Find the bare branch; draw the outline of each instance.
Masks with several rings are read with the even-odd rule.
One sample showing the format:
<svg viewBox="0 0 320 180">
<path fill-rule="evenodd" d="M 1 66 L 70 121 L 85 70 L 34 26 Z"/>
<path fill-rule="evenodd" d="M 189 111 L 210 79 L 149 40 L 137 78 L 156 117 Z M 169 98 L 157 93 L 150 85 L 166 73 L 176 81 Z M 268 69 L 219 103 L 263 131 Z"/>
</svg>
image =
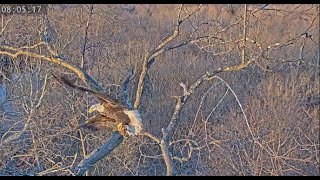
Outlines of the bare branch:
<svg viewBox="0 0 320 180">
<path fill-rule="evenodd" d="M 47 43 L 43 41 L 40 42 L 31 46 L 25 46 L 19 48 L 21 49 L 33 49 L 39 46 L 44 45 Z"/>
<path fill-rule="evenodd" d="M 160 146 L 162 153 L 162 155 L 166 165 L 166 174 L 167 176 L 171 176 L 174 175 L 174 168 L 172 156 L 169 150 L 169 138 L 168 134 L 164 128 L 162 128 L 163 138 L 161 141 Z"/>
<path fill-rule="evenodd" d="M 9 20 L 5 23 L 4 22 L 4 15 L 1 15 L 2 20 L 1 24 L 2 28 L 1 26 L 0 37 L 1 37 L 7 26 L 13 18 L 15 16 L 13 15 L 11 16 Z"/>
<path fill-rule="evenodd" d="M 132 103 L 129 96 L 128 85 L 130 81 L 131 78 L 133 77 L 134 73 L 133 67 L 131 67 L 128 73 L 126 78 L 121 82 L 120 89 L 121 98 L 123 103 L 124 104 L 126 105 L 128 109 L 132 109 Z"/>
<path fill-rule="evenodd" d="M 82 50 L 81 63 L 80 67 L 83 68 L 84 68 L 85 58 L 85 53 L 87 44 L 88 32 L 89 27 L 91 20 L 91 19 L 93 12 L 93 5 L 92 3 L 89 7 L 89 12 L 90 10 L 89 14 L 85 29 L 85 31 L 83 39 L 83 45 Z"/>
<path fill-rule="evenodd" d="M 152 63 L 149 62 L 155 62 L 155 58 L 158 56 L 171 49 L 173 49 L 174 48 L 170 47 L 165 48 L 166 45 L 172 41 L 179 35 L 180 29 L 180 25 L 187 19 L 191 16 L 193 15 L 201 9 L 202 5 L 200 5 L 198 9 L 194 11 L 187 15 L 181 20 L 181 16 L 183 5 L 181 5 L 178 12 L 178 19 L 177 17 L 175 28 L 172 34 L 169 36 L 162 42 L 153 50 L 151 52 L 147 53 L 144 59 L 142 67 L 142 71 L 139 78 L 135 101 L 134 106 L 134 108 L 138 108 L 140 104 L 141 97 L 145 79 L 147 73 L 152 64 Z M 175 48 L 180 47 L 186 43 L 181 43 L 183 44 L 175 47 Z"/>
<path fill-rule="evenodd" d="M 148 132 L 144 132 L 143 136 L 144 135 L 148 137 L 154 141 L 159 144 L 161 143 L 160 139 L 156 137 L 150 133 Z"/>
<path fill-rule="evenodd" d="M 2 54 L 10 56 L 13 58 L 17 58 L 20 55 L 24 55 L 42 60 L 48 61 L 64 67 L 68 69 L 77 74 L 77 76 L 90 86 L 93 89 L 100 92 L 101 91 L 103 91 L 103 88 L 98 84 L 96 80 L 89 76 L 86 72 L 79 68 L 59 58 L 51 57 L 46 56 L 35 53 L 29 51 L 23 50 L 13 47 L 4 45 L 0 45 L 0 48 L 3 49 L 8 50 L 6 51 L 1 51 L 0 50 L 0 54 Z M 7 52 L 7 51 L 14 51 L 12 52 L 14 53 Z"/>
<path fill-rule="evenodd" d="M 179 85 L 183 88 L 183 92 L 184 94 L 187 93 L 188 88 L 187 87 L 183 82 L 180 82 Z"/>
<path fill-rule="evenodd" d="M 31 46 L 24 46 L 19 48 L 22 49 L 33 49 L 40 46 L 44 45 L 46 48 L 51 54 L 52 55 L 55 57 L 59 57 L 59 55 L 52 47 L 48 42 L 42 41 L 38 43 Z"/>
<path fill-rule="evenodd" d="M 242 64 L 246 63 L 245 62 L 245 56 L 246 42 L 246 38 L 247 34 L 246 36 L 247 22 L 246 24 L 247 18 L 247 4 L 245 4 L 244 11 L 243 26 L 243 39 L 242 54 L 241 58 L 242 60 Z"/>
<path fill-rule="evenodd" d="M 255 136 L 250 125 L 247 117 L 242 106 L 242 105 L 239 100 L 238 97 L 228 83 L 223 80 L 223 79 L 218 76 L 214 76 L 217 78 L 225 84 L 232 93 L 236 99 L 237 102 L 240 108 L 245 120 L 246 124 L 251 136 L 252 136 L 253 140 L 256 140 Z"/>
<path fill-rule="evenodd" d="M 123 137 L 119 132 L 115 131 L 117 132 L 113 132 L 111 137 L 108 141 L 98 148 L 96 149 L 92 152 L 80 162 L 78 166 L 73 169 L 73 172 L 76 172 L 77 176 L 82 176 L 88 169 L 92 168 L 94 164 L 103 158 L 108 155 L 117 147 L 118 147 L 123 140 Z"/>
</svg>

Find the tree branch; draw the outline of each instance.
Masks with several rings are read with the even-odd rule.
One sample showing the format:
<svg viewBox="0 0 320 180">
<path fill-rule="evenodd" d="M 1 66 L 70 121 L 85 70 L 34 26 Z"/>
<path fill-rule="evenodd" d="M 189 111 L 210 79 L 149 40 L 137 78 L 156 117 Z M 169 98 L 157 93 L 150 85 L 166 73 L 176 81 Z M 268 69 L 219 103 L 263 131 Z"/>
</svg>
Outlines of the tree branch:
<svg viewBox="0 0 320 180">
<path fill-rule="evenodd" d="M 133 68 L 131 67 L 128 73 L 126 78 L 121 82 L 120 87 L 121 100 L 124 105 L 127 105 L 125 106 L 129 109 L 132 109 L 132 103 L 129 96 L 128 85 L 130 81 L 131 77 L 132 78 L 134 74 Z"/>
<path fill-rule="evenodd" d="M 7 26 L 11 21 L 13 19 L 14 15 L 13 14 L 5 24 L 4 21 L 4 15 L 1 15 L 1 20 L 2 18 L 1 22 L 1 26 L 0 37 L 2 36 L 4 31 L 5 31 Z"/>
<path fill-rule="evenodd" d="M 84 69 L 85 57 L 86 46 L 87 46 L 88 31 L 91 20 L 91 19 L 93 12 L 93 5 L 92 3 L 89 7 L 89 12 L 90 10 L 89 14 L 85 29 L 85 31 L 83 39 L 83 45 L 82 50 L 81 63 L 80 67 Z"/>
<path fill-rule="evenodd" d="M 246 24 L 247 18 L 247 6 L 245 3 L 244 11 L 243 26 L 243 41 L 242 52 L 241 61 L 242 59 L 242 64 L 246 63 L 245 62 L 245 56 L 246 42 L 246 38 L 247 34 L 246 36 L 247 22 Z"/>
<path fill-rule="evenodd" d="M 50 57 L 42 55 L 32 52 L 24 50 L 9 46 L 4 45 L 0 45 L 0 49 L 4 49 L 7 51 L 0 51 L 0 54 L 2 54 L 10 56 L 15 59 L 16 58 L 20 55 L 24 55 L 42 60 L 48 61 L 64 67 L 70 70 L 76 74 L 78 74 L 76 75 L 93 89 L 99 92 L 103 92 L 103 90 L 102 86 L 99 85 L 97 81 L 87 74 L 86 72 L 79 68 L 65 61 L 63 61 L 63 59 L 55 57 Z M 13 51 L 13 53 L 7 52 L 8 51 Z"/>
<path fill-rule="evenodd" d="M 123 137 L 119 132 L 115 131 L 117 132 L 113 132 L 111 137 L 108 141 L 98 148 L 96 149 L 92 152 L 80 162 L 78 166 L 77 166 L 71 171 L 76 172 L 77 176 L 82 176 L 88 170 L 93 167 L 93 165 L 103 158 L 108 155 L 117 147 L 118 147 L 123 140 Z"/>
<path fill-rule="evenodd" d="M 160 139 L 156 137 L 150 133 L 149 132 L 145 132 L 142 134 L 148 137 L 154 141 L 159 144 L 161 143 Z"/>
</svg>

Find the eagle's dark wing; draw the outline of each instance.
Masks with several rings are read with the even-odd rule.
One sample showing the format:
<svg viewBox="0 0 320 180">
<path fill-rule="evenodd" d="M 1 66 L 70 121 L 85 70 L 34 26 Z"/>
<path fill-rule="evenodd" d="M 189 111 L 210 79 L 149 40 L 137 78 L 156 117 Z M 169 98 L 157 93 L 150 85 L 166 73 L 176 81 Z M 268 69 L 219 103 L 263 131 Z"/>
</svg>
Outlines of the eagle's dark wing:
<svg viewBox="0 0 320 180">
<path fill-rule="evenodd" d="M 116 118 L 119 119 L 120 122 L 124 125 L 128 125 L 130 123 L 130 119 L 127 114 L 124 113 L 124 110 L 120 110 L 122 111 L 117 111 L 115 114 Z"/>
<path fill-rule="evenodd" d="M 115 129 L 116 125 L 117 125 L 116 120 L 113 119 L 102 115 L 100 114 L 98 114 L 88 119 L 82 127 L 86 127 L 90 129 L 97 130 L 107 130 L 111 131 Z"/>
<path fill-rule="evenodd" d="M 53 74 L 53 77 L 57 79 L 60 82 L 62 82 L 67 85 L 73 88 L 80 90 L 80 91 L 89 92 L 91 93 L 99 99 L 104 105 L 104 106 L 109 107 L 116 107 L 123 106 L 120 103 L 113 99 L 109 97 L 105 94 L 97 92 L 93 90 L 80 86 L 79 86 L 75 84 L 64 76 L 61 76 L 59 77 Z"/>
</svg>

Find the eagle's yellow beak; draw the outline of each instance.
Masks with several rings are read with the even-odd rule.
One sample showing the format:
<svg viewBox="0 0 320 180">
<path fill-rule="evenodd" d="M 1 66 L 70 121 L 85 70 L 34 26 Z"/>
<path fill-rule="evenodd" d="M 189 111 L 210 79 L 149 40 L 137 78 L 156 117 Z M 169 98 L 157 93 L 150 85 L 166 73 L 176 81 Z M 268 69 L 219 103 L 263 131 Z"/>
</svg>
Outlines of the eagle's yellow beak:
<svg viewBox="0 0 320 180">
<path fill-rule="evenodd" d="M 94 110 L 95 109 L 89 108 L 88 113 L 91 114 Z"/>
</svg>

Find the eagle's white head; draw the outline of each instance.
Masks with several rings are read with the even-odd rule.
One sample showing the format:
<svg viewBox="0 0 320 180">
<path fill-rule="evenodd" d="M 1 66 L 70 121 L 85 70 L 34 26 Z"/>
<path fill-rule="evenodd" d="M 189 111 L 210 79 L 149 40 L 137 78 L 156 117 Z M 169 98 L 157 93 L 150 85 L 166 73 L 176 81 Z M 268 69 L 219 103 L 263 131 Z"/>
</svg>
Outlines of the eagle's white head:
<svg viewBox="0 0 320 180">
<path fill-rule="evenodd" d="M 101 113 L 105 111 L 105 107 L 103 105 L 99 104 L 95 104 L 93 105 L 89 108 L 88 112 L 91 113 L 95 111 L 97 111 Z"/>
</svg>

